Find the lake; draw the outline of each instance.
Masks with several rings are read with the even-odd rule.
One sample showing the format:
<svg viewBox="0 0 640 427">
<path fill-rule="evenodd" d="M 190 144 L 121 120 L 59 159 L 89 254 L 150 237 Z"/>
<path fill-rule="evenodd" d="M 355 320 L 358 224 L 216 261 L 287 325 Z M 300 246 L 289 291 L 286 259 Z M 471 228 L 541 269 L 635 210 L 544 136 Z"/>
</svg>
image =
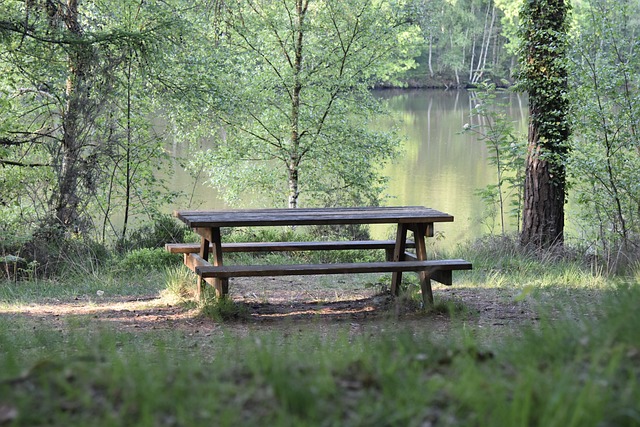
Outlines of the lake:
<svg viewBox="0 0 640 427">
<path fill-rule="evenodd" d="M 480 188 L 496 183 L 496 170 L 489 164 L 487 148 L 473 133 L 461 134 L 464 124 L 473 122 L 470 113 L 475 104 L 474 98 L 469 91 L 413 90 L 377 90 L 374 95 L 388 104 L 391 111 L 400 121 L 401 134 L 406 138 L 401 156 L 383 170 L 389 178 L 389 184 L 384 205 L 423 205 L 454 215 L 455 223 L 438 224 L 435 231 L 444 239 L 439 246 L 449 246 L 458 242 L 481 236 L 493 227 L 499 232 L 499 223 L 493 214 L 487 218 L 484 204 L 476 192 Z M 176 206 L 198 209 L 227 207 L 216 190 L 198 183 L 176 164 L 175 175 L 171 180 L 173 189 L 189 193 L 186 198 L 176 202 Z M 510 113 L 519 132 L 526 138 L 527 114 L 528 116 L 526 97 L 509 94 Z M 393 231 L 384 227 L 376 227 L 371 231 L 375 238 L 387 238 Z M 179 146 L 173 146 L 174 154 L 180 155 Z M 515 229 L 515 224 L 510 224 L 510 230 Z M 387 125 L 392 124 L 391 117 Z"/>
</svg>

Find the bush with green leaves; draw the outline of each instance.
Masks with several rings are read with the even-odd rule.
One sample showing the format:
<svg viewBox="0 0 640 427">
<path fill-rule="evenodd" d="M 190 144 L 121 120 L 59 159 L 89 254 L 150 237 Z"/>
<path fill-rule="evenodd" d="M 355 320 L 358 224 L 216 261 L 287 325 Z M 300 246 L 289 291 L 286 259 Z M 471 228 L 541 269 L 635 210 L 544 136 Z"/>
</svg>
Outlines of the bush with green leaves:
<svg viewBox="0 0 640 427">
<path fill-rule="evenodd" d="M 167 243 L 171 243 L 184 242 L 189 231 L 186 227 L 168 214 L 157 214 L 152 216 L 152 222 L 144 224 L 133 231 L 126 239 L 122 239 L 118 242 L 117 247 L 119 251 L 133 250 L 144 248 L 156 248 L 163 247 Z"/>
<path fill-rule="evenodd" d="M 640 5 L 636 2 L 619 2 L 611 0 L 594 0 L 582 5 L 576 5 L 575 13 L 582 24 L 574 36 L 571 68 L 572 90 L 573 139 L 572 156 L 568 165 L 573 191 L 572 197 L 579 207 L 575 212 L 581 239 L 611 270 L 637 257 L 640 240 L 640 146 L 639 142 L 640 124 L 640 59 L 637 38 L 629 35 L 640 30 L 640 24 L 637 19 L 640 13 Z"/>
<path fill-rule="evenodd" d="M 180 263 L 181 258 L 181 254 L 173 254 L 166 251 L 162 248 L 142 248 L 127 252 L 117 264 L 118 268 L 126 271 L 129 270 L 146 270 L 144 269 L 160 270 L 165 268 L 174 266 Z"/>
</svg>

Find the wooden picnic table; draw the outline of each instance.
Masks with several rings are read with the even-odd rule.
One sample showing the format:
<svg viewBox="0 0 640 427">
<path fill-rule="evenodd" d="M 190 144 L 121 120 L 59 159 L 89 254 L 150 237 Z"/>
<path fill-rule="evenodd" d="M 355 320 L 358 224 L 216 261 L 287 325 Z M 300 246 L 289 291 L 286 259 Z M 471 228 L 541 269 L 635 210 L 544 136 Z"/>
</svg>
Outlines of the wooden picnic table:
<svg viewBox="0 0 640 427">
<path fill-rule="evenodd" d="M 446 213 L 421 206 L 402 207 L 317 208 L 281 209 L 193 210 L 181 210 L 174 212 L 174 216 L 181 220 L 201 236 L 201 244 L 167 244 L 169 252 L 184 253 L 184 263 L 198 275 L 198 295 L 200 295 L 204 281 L 214 286 L 218 298 L 228 294 L 228 279 L 233 277 L 380 272 L 392 272 L 391 292 L 398 296 L 403 271 L 416 271 L 419 275 L 424 304 L 433 304 L 431 279 L 450 285 L 452 270 L 471 269 L 471 263 L 463 260 L 428 260 L 425 238 L 434 236 L 434 224 L 440 222 L 452 222 L 454 217 Z M 396 224 L 396 239 L 387 241 L 279 242 L 222 243 L 221 228 L 232 227 L 327 225 L 344 225 L 348 224 Z M 223 263 L 223 252 L 256 251 L 335 250 L 339 249 L 387 249 L 387 261 L 363 263 L 268 265 L 242 265 L 228 266 Z M 410 230 L 413 234 L 413 240 L 406 239 Z M 406 251 L 410 247 L 415 248 L 415 254 Z"/>
</svg>

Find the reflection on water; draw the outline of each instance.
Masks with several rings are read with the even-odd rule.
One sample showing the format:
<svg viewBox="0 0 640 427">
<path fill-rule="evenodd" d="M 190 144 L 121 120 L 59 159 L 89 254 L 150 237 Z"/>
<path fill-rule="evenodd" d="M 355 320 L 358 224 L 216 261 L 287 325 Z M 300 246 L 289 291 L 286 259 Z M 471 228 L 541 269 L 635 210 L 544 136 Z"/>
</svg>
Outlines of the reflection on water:
<svg viewBox="0 0 640 427">
<path fill-rule="evenodd" d="M 393 112 L 399 115 L 402 121 L 401 129 L 406 138 L 404 154 L 393 164 L 386 168 L 385 173 L 390 178 L 387 204 L 428 206 L 455 215 L 454 223 L 436 225 L 436 232 L 442 231 L 448 246 L 462 240 L 477 237 L 487 231 L 490 226 L 499 227 L 493 218 L 488 219 L 481 199 L 475 194 L 477 189 L 496 182 L 496 170 L 489 165 L 485 144 L 469 133 L 460 134 L 465 123 L 472 123 L 471 110 L 476 103 L 468 91 L 387 91 L 376 93 L 378 97 L 385 99 Z M 513 118 L 517 129 L 526 137 L 526 100 L 512 94 L 510 114 Z"/>
<path fill-rule="evenodd" d="M 463 240 L 476 237 L 487 231 L 491 221 L 485 220 L 484 205 L 475 193 L 477 189 L 495 182 L 495 169 L 488 165 L 486 146 L 473 135 L 460 133 L 465 123 L 471 123 L 470 111 L 476 103 L 468 91 L 400 90 L 376 91 L 375 96 L 387 102 L 395 118 L 401 120 L 400 131 L 406 139 L 401 156 L 385 168 L 384 172 L 390 178 L 385 205 L 423 205 L 454 215 L 455 223 L 436 225 L 436 232 L 445 235 L 444 247 Z M 173 188 L 189 194 L 175 205 L 193 208 L 226 208 L 217 191 L 201 183 L 206 179 L 203 175 L 194 185 L 194 179 L 176 165 L 176 176 L 172 178 Z M 527 113 L 525 99 L 516 95 L 511 95 L 511 115 L 519 131 L 525 138 Z M 394 232 L 386 227 L 377 227 L 372 231 L 375 237 L 387 237 Z M 383 126 L 392 126 L 394 120 L 390 117 L 388 123 L 382 123 Z"/>
</svg>

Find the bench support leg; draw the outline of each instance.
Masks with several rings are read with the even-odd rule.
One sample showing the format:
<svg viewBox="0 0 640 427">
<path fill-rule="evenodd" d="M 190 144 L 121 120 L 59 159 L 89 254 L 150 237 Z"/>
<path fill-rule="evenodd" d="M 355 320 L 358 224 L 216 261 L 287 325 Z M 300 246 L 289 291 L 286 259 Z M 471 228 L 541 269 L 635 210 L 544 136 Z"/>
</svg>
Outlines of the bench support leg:
<svg viewBox="0 0 640 427">
<path fill-rule="evenodd" d="M 210 242 L 207 238 L 203 237 L 201 239 L 201 243 L 199 255 L 203 260 L 207 261 L 209 257 L 209 246 Z M 198 274 L 197 280 L 196 297 L 198 301 L 202 301 L 203 293 L 204 286 L 203 281 L 206 281 L 208 279 L 204 279 Z"/>
<path fill-rule="evenodd" d="M 219 227 L 215 227 L 211 228 L 206 228 L 197 230 L 200 235 L 203 236 L 201 242 L 200 255 L 203 259 L 208 261 L 209 255 L 209 248 L 211 247 L 212 251 L 211 252 L 212 257 L 211 262 L 213 266 L 222 266 L 223 262 L 222 251 L 221 232 Z M 203 295 L 202 290 L 202 281 L 204 280 L 213 286 L 215 290 L 217 298 L 222 298 L 228 294 L 228 278 L 214 278 L 204 279 L 199 276 L 198 280 L 197 297 L 200 301 Z"/>
<path fill-rule="evenodd" d="M 219 226 L 211 229 L 212 238 L 212 242 L 211 240 L 213 250 L 212 253 L 212 264 L 215 266 L 223 266 L 223 258 L 221 236 L 221 232 Z M 228 278 L 214 278 L 214 287 L 216 292 L 216 296 L 218 299 L 222 298 L 228 294 Z"/>
<path fill-rule="evenodd" d="M 401 223 L 398 224 L 396 240 L 393 256 L 393 261 L 403 261 L 405 256 L 407 235 L 408 228 L 407 224 Z M 392 295 L 397 296 L 399 295 L 402 278 L 402 272 L 394 272 L 392 274 L 391 291 Z"/>
<path fill-rule="evenodd" d="M 427 260 L 427 255 L 425 238 L 429 231 L 426 224 L 417 224 L 414 230 L 416 256 L 419 261 Z M 419 277 L 423 303 L 423 308 L 432 307 L 434 302 L 431 284 L 431 277 L 429 271 L 419 271 Z"/>
</svg>

